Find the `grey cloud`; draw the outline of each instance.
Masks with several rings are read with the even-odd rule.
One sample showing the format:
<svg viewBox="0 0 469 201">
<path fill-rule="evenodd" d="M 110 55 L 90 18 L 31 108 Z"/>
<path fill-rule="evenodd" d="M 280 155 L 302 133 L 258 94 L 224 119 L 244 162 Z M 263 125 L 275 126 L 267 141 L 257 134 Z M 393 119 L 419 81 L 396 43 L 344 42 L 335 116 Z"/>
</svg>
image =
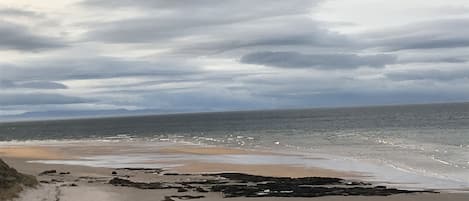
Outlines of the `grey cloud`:
<svg viewBox="0 0 469 201">
<path fill-rule="evenodd" d="M 420 63 L 434 63 L 432 64 L 439 63 L 458 64 L 465 63 L 469 61 L 466 59 L 461 58 L 457 57 L 445 57 L 439 58 L 434 56 L 432 57 L 415 57 L 415 56 L 411 58 L 404 58 L 406 59 L 399 58 L 397 62 L 397 63 L 401 64 Z"/>
<path fill-rule="evenodd" d="M 84 5 L 91 5 L 103 8 L 131 6 L 142 9 L 143 16 L 115 21 L 110 21 L 91 24 L 89 32 L 85 36 L 85 40 L 99 41 L 109 43 L 139 43 L 146 44 L 151 43 L 160 47 L 169 47 L 176 53 L 206 53 L 211 54 L 228 51 L 234 49 L 264 46 L 288 46 L 335 47 L 345 48 L 357 46 L 353 41 L 341 34 L 329 31 L 323 27 L 324 23 L 312 20 L 310 14 L 315 3 L 320 2 L 309 0 L 279 1 L 258 0 L 254 1 L 238 1 L 232 0 L 220 2 L 216 1 L 150 1 L 102 0 L 100 1 L 86 1 Z"/>
<path fill-rule="evenodd" d="M 192 15 L 205 13 L 206 15 L 217 16 L 216 14 L 225 14 L 218 17 L 226 17 L 226 13 L 232 16 L 243 16 L 255 13 L 256 15 L 268 13 L 278 15 L 292 14 L 299 13 L 310 10 L 312 6 L 321 0 L 292 0 L 287 2 L 281 1 L 259 0 L 227 0 L 223 1 L 203 0 L 194 1 L 190 0 L 166 1 L 168 0 L 87 0 L 80 3 L 82 5 L 94 7 L 108 8 L 133 7 L 148 10 L 148 9 L 169 10 L 176 14 L 188 14 Z"/>
<path fill-rule="evenodd" d="M 74 79 L 91 79 L 110 78 L 134 76 L 157 76 L 168 77 L 181 76 L 191 74 L 196 74 L 201 71 L 193 66 L 187 65 L 182 62 L 152 62 L 136 60 L 127 60 L 109 57 L 96 57 L 94 58 L 70 59 L 63 58 L 46 60 L 24 61 L 27 63 L 20 65 L 0 65 L 1 73 L 0 78 L 5 79 L 15 79 L 18 81 L 28 80 L 45 81 L 50 81 Z"/>
<path fill-rule="evenodd" d="M 23 94 L 0 94 L 0 105 L 5 106 L 28 105 L 37 105 L 60 104 L 71 104 L 86 103 L 95 102 L 92 100 L 77 97 L 61 95 L 62 94 L 39 93 L 25 93 Z"/>
<path fill-rule="evenodd" d="M 254 30 L 258 27 L 263 28 L 269 28 L 257 21 L 263 19 L 275 18 L 289 14 L 296 15 L 305 15 L 311 9 L 303 3 L 309 1 L 300 0 L 302 4 L 293 2 L 273 3 L 268 2 L 270 7 L 252 6 L 250 2 L 236 1 L 230 3 L 235 4 L 241 4 L 236 6 L 230 6 L 223 1 L 223 8 L 216 8 L 210 9 L 205 7 L 201 10 L 194 9 L 194 6 L 199 4 L 199 2 L 190 3 L 180 7 L 171 8 L 170 12 L 164 12 L 158 15 L 150 15 L 147 17 L 140 17 L 95 24 L 92 29 L 88 34 L 88 38 L 98 40 L 109 42 L 137 43 L 153 41 L 157 41 L 167 38 L 174 38 L 189 35 L 211 35 L 218 32 L 235 28 L 245 28 L 245 31 Z M 284 21 L 277 18 L 277 23 Z M 252 24 L 252 26 L 241 26 L 246 25 Z M 287 9 L 287 12 L 281 10 Z M 223 26 L 228 24 L 229 27 Z"/>
<path fill-rule="evenodd" d="M 422 36 L 421 37 L 399 38 L 388 41 L 387 43 L 395 45 L 390 45 L 391 50 L 396 50 L 417 49 L 429 49 L 446 48 L 450 48 L 469 47 L 469 38 L 429 38 Z"/>
<path fill-rule="evenodd" d="M 0 8 L 0 16 L 4 16 L 19 17 L 44 17 L 44 15 L 40 13 L 28 10 L 13 8 Z"/>
<path fill-rule="evenodd" d="M 20 82 L 16 82 L 9 80 L 0 80 L 0 88 L 21 88 L 40 89 L 67 89 L 67 86 L 60 83 L 55 82 L 41 81 L 32 81 Z"/>
<path fill-rule="evenodd" d="M 386 29 L 379 32 L 365 34 L 361 37 L 369 38 L 367 45 L 373 47 L 382 47 L 387 51 L 410 50 L 427 49 L 450 48 L 454 48 L 469 47 L 469 27 L 467 26 L 469 23 L 469 19 L 465 18 L 460 19 L 453 19 L 437 20 L 433 21 L 416 23 L 405 26 L 392 29 Z"/>
<path fill-rule="evenodd" d="M 180 19 L 167 19 L 145 18 L 131 19 L 101 24 L 87 34 L 88 40 L 93 40 L 111 43 L 153 43 L 161 47 L 169 46 L 176 53 L 191 53 L 212 54 L 237 49 L 245 49 L 255 47 L 296 47 L 319 48 L 329 48 L 333 47 L 343 49 L 359 47 L 351 39 L 343 35 L 321 28 L 318 23 L 310 19 L 306 16 L 295 16 L 278 18 L 258 20 L 235 23 L 228 20 L 208 18 L 215 21 L 182 18 Z M 190 38 L 190 40 L 178 40 L 185 37 Z"/>
<path fill-rule="evenodd" d="M 296 52 L 258 52 L 245 55 L 240 59 L 242 63 L 263 65 L 276 67 L 289 68 L 309 68 L 307 67 L 323 69 L 353 69 L 361 66 L 378 67 L 382 67 L 388 64 L 393 64 L 396 60 L 395 56 L 382 54 L 378 55 L 364 55 L 364 56 L 352 54 L 304 54 Z"/>
<path fill-rule="evenodd" d="M 174 51 L 175 53 L 216 54 L 234 50 L 244 51 L 254 49 L 254 50 L 262 48 L 267 50 L 272 49 L 294 49 L 298 50 L 326 48 L 336 48 L 346 50 L 352 50 L 358 47 L 356 43 L 343 35 L 316 28 L 313 22 L 306 26 L 310 28 L 297 32 L 291 32 L 286 30 L 298 29 L 301 25 L 293 23 L 283 27 L 267 28 L 263 31 L 258 31 L 250 30 L 254 33 L 244 32 L 237 33 L 235 30 L 234 32 L 221 34 L 213 37 L 212 41 L 208 42 L 197 42 L 185 45 L 185 46 Z M 266 30 L 276 30 L 274 35 L 273 33 Z M 241 28 L 237 30 L 244 30 Z"/>
<path fill-rule="evenodd" d="M 427 80 L 448 81 L 460 79 L 469 79 L 469 70 L 467 69 L 449 70 L 444 70 L 430 69 L 428 70 L 414 70 L 403 72 L 396 72 L 388 73 L 387 72 L 386 77 L 392 80 L 398 81 L 413 80 Z"/>
<path fill-rule="evenodd" d="M 0 22 L 0 49 L 13 49 L 23 51 L 36 51 L 54 48 L 59 48 L 67 46 L 63 42 L 55 38 L 48 37 L 35 34 L 30 30 L 23 26 L 13 24 L 1 21 Z"/>
</svg>

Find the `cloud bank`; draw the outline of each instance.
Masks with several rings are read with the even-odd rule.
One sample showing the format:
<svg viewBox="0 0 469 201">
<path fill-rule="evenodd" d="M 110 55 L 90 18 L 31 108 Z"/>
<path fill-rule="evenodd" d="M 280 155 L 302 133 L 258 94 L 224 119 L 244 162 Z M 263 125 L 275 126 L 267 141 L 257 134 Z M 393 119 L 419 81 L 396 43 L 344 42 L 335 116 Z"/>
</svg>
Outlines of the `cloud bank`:
<svg viewBox="0 0 469 201">
<path fill-rule="evenodd" d="M 369 8 L 358 1 L 301 0 L 285 1 L 255 0 L 200 1 L 128 0 L 104 0 L 58 1 L 46 6 L 36 3 L 17 1 L 0 5 L 0 110 L 0 116 L 38 114 L 52 116 L 69 112 L 70 116 L 81 114 L 131 114 L 135 111 L 169 112 L 186 112 L 314 107 L 468 101 L 469 27 L 469 15 L 464 12 L 448 11 L 441 1 L 429 0 L 424 5 L 416 0 L 411 0 L 397 4 L 383 0 L 377 0 L 378 7 Z M 451 6 L 468 7 L 469 3 L 455 0 Z M 404 12 L 420 4 L 420 11 L 412 13 Z M 389 10 L 403 11 L 398 17 L 391 14 Z M 387 13 L 379 16 L 375 13 Z"/>
</svg>

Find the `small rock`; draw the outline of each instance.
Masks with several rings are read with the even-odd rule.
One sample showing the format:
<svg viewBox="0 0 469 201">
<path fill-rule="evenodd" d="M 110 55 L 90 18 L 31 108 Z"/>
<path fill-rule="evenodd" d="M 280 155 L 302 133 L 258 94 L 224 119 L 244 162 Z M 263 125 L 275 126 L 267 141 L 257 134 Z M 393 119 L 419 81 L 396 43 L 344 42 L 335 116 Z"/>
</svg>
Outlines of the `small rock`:
<svg viewBox="0 0 469 201">
<path fill-rule="evenodd" d="M 45 170 L 47 171 L 44 171 L 38 175 L 41 175 L 39 176 L 43 175 L 54 174 L 58 172 L 55 170 Z"/>
<path fill-rule="evenodd" d="M 115 177 L 116 178 L 111 179 L 108 183 L 113 185 L 115 186 L 132 187 L 142 189 L 168 189 L 169 187 L 163 185 L 162 183 L 158 182 L 152 182 L 148 183 L 140 182 L 135 182 L 128 180 Z"/>
<path fill-rule="evenodd" d="M 204 196 L 198 196 L 186 195 L 178 196 L 175 195 L 171 196 L 165 196 L 164 200 L 162 201 L 176 201 L 173 199 L 172 198 L 182 199 L 180 200 L 198 199 L 206 197 Z"/>
<path fill-rule="evenodd" d="M 163 200 L 161 201 L 176 201 L 170 197 L 172 196 L 165 196 Z"/>
<path fill-rule="evenodd" d="M 74 183 L 70 183 L 72 184 L 65 184 L 59 185 L 62 187 L 77 187 L 78 185 Z"/>
<path fill-rule="evenodd" d="M 196 187 L 195 191 L 196 190 L 198 192 L 204 193 L 208 193 L 209 191 L 206 190 L 201 187 Z"/>
</svg>

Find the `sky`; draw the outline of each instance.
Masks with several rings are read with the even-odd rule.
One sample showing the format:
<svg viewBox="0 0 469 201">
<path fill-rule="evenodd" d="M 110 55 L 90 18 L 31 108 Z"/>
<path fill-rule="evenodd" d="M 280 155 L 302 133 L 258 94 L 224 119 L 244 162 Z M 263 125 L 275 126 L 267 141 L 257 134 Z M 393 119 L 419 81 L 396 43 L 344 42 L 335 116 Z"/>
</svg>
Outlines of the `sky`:
<svg viewBox="0 0 469 201">
<path fill-rule="evenodd" d="M 413 0 L 401 1 L 377 0 L 295 0 L 283 1 L 261 0 L 79 0 L 1 0 L 0 5 L 0 119 L 60 117 L 193 112 L 377 105 L 469 101 L 469 0 Z"/>
</svg>

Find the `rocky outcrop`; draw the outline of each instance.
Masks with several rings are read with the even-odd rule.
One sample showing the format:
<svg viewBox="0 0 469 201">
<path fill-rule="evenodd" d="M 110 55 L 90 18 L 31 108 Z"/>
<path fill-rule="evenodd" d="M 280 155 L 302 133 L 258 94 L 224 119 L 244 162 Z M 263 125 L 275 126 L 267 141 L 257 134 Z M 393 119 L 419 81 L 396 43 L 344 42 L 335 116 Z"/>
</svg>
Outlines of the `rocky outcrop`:
<svg viewBox="0 0 469 201">
<path fill-rule="evenodd" d="M 199 178 L 194 180 L 186 178 L 185 181 L 173 182 L 154 182 L 146 183 L 133 181 L 116 177 L 110 180 L 109 183 L 115 186 L 120 186 L 137 188 L 142 189 L 177 189 L 178 192 L 187 192 L 190 190 L 197 193 L 221 192 L 225 198 L 240 197 L 311 197 L 334 196 L 386 196 L 398 194 L 423 193 L 435 193 L 432 191 L 419 191 L 403 190 L 381 186 L 376 186 L 370 183 L 358 181 L 351 181 L 338 178 L 318 177 L 293 178 L 285 177 L 270 177 L 253 175 L 238 173 L 223 173 L 219 174 L 213 174 L 193 175 Z M 174 196 L 169 196 L 164 200 L 173 200 Z"/>
<path fill-rule="evenodd" d="M 145 183 L 143 182 L 135 182 L 125 179 L 118 178 L 114 178 L 109 181 L 109 184 L 111 184 L 115 186 L 130 187 L 132 187 L 142 189 L 166 189 L 171 187 L 164 186 L 162 183 L 158 182 Z"/>
<path fill-rule="evenodd" d="M 417 191 L 401 190 L 392 188 L 388 188 L 384 186 L 373 186 L 369 183 L 361 182 L 349 181 L 337 178 L 317 177 L 294 178 L 282 177 L 269 177 L 235 173 L 224 173 L 220 174 L 213 174 L 210 176 L 219 176 L 230 180 L 235 183 L 216 185 L 211 186 L 211 191 L 223 193 L 224 197 L 311 197 L 334 196 L 386 196 L 398 194 L 403 194 L 429 192 L 432 191 Z"/>
<path fill-rule="evenodd" d="M 4 161 L 0 159 L 0 200 L 8 200 L 17 197 L 18 193 L 22 191 L 24 187 L 33 187 L 38 184 L 38 183 L 35 177 L 19 173 L 14 169 L 8 166 Z"/>
</svg>

